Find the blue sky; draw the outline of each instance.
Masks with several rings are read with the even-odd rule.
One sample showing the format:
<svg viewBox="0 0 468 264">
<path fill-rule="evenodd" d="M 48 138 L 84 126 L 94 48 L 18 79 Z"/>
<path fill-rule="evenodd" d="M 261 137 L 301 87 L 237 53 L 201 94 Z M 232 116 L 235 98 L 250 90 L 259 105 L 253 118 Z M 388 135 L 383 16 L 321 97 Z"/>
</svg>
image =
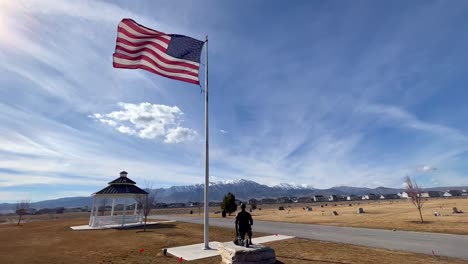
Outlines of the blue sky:
<svg viewBox="0 0 468 264">
<path fill-rule="evenodd" d="M 198 86 L 163 78 L 141 70 L 112 69 L 117 24 L 122 18 L 129 17 L 142 24 L 160 31 L 187 35 L 199 39 L 209 34 L 211 176 L 213 181 L 246 178 L 270 185 L 281 183 L 309 184 L 320 189 L 340 185 L 402 187 L 403 176 L 410 175 L 426 186 L 468 185 L 468 92 L 467 88 L 468 3 L 463 1 L 140 1 L 133 3 L 126 1 L 0 1 L 0 155 L 0 203 L 24 199 L 41 200 L 68 196 L 89 195 L 103 187 L 123 169 L 138 183 L 152 182 L 154 187 L 202 183 L 204 176 L 204 98 Z M 121 117 L 132 118 L 132 123 Z"/>
</svg>

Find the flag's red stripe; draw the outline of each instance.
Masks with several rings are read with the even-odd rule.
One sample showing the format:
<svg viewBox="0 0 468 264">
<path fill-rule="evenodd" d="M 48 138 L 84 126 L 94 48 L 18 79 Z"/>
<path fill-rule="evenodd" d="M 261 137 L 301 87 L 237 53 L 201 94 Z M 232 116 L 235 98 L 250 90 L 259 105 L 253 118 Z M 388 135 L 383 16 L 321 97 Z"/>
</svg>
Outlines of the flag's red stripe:
<svg viewBox="0 0 468 264">
<path fill-rule="evenodd" d="M 197 70 L 199 69 L 199 66 L 179 61 L 175 61 L 169 60 L 160 55 L 153 50 L 149 48 L 143 47 L 139 49 L 135 50 L 130 50 L 125 48 L 121 46 L 116 46 L 115 50 L 120 50 L 128 53 L 135 54 L 144 51 L 149 53 L 156 57 L 159 60 L 165 63 L 177 66 L 180 66 L 190 68 Z"/>
<path fill-rule="evenodd" d="M 199 81 L 197 80 L 182 78 L 184 77 L 171 76 L 158 72 L 151 68 L 144 65 L 128 65 L 116 63 L 114 61 L 113 66 L 116 68 L 138 69 L 143 69 L 155 74 L 157 74 L 168 78 L 186 82 L 195 84 L 199 85 Z"/>
<path fill-rule="evenodd" d="M 166 34 L 146 27 L 137 23 L 131 19 L 123 19 L 122 22 L 123 23 L 138 32 L 142 34 L 150 35 L 155 34 Z"/>
<path fill-rule="evenodd" d="M 124 39 L 119 37 L 117 39 L 117 43 L 123 43 L 130 46 L 137 47 L 143 47 L 146 45 L 150 45 L 156 48 L 165 54 L 167 49 L 165 48 L 160 45 L 153 42 L 147 41 L 135 43 Z"/>
<path fill-rule="evenodd" d="M 118 32 L 122 33 L 131 38 L 138 39 L 156 39 L 165 43 L 168 44 L 170 43 L 170 40 L 167 39 L 162 37 L 161 35 L 154 35 L 140 36 L 136 36 L 133 34 L 127 31 L 126 29 L 119 27 L 118 30 Z"/>
<path fill-rule="evenodd" d="M 115 57 L 132 61 L 137 61 L 144 60 L 148 62 L 155 67 L 167 72 L 182 74 L 198 77 L 198 73 L 196 73 L 184 70 L 178 69 L 167 68 L 162 66 L 158 62 L 153 60 L 149 57 L 145 55 L 141 55 L 136 57 L 131 57 L 124 54 L 116 53 L 115 52 L 114 57 Z"/>
</svg>

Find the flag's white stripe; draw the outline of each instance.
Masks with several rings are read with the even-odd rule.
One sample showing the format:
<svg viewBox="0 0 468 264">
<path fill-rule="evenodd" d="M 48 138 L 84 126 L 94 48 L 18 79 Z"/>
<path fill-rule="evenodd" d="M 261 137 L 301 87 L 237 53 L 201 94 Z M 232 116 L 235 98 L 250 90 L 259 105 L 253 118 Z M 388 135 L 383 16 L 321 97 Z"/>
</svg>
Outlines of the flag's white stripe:
<svg viewBox="0 0 468 264">
<path fill-rule="evenodd" d="M 196 81 L 200 81 L 199 80 L 198 76 L 194 76 L 181 73 L 178 73 L 168 72 L 160 69 L 153 64 L 145 60 L 130 60 L 114 57 L 114 62 L 124 65 L 128 66 L 139 65 L 143 65 L 148 67 L 155 71 L 168 76 L 174 77 L 178 77 L 192 80 Z"/>
<path fill-rule="evenodd" d="M 191 72 L 198 74 L 198 69 L 194 69 L 192 68 L 186 67 L 179 65 L 168 64 L 160 60 L 152 54 L 146 51 L 142 51 L 137 53 L 129 53 L 118 49 L 114 52 L 126 55 L 132 57 L 137 57 L 141 55 L 145 55 L 153 60 L 155 63 L 160 65 L 166 68 L 174 69 L 183 70 Z"/>
<path fill-rule="evenodd" d="M 126 35 L 124 33 L 120 32 L 118 32 L 117 36 L 128 41 L 133 43 L 137 45 L 141 42 L 151 42 L 157 44 L 161 46 L 165 49 L 167 49 L 168 46 L 169 45 L 160 40 L 154 39 L 154 37 L 149 37 L 145 39 L 136 39 Z"/>
<path fill-rule="evenodd" d="M 155 30 L 144 27 L 138 24 L 134 21 L 129 19 L 125 20 L 130 24 L 132 24 L 136 27 L 137 27 L 142 30 L 146 32 L 151 35 L 152 34 L 160 34 L 164 32 L 159 32 Z M 121 23 L 123 22 L 122 20 Z"/>
<path fill-rule="evenodd" d="M 120 23 L 119 27 L 124 29 L 130 33 L 136 36 L 147 37 L 154 37 L 156 36 L 170 40 L 170 36 L 159 33 L 159 34 L 154 33 L 150 34 L 144 34 L 136 31 L 129 26 L 124 23 Z M 140 27 L 138 27 L 141 29 L 144 29 Z"/>
<path fill-rule="evenodd" d="M 181 59 L 172 57 L 173 56 L 168 55 L 155 47 L 151 45 L 141 45 L 137 47 L 131 46 L 121 42 L 117 42 L 117 44 L 116 45 L 124 48 L 128 50 L 138 50 L 143 48 L 148 49 L 150 49 L 157 53 L 159 55 L 168 60 L 176 62 L 182 62 L 194 65 L 195 66 L 199 67 L 199 63 L 191 61 Z"/>
</svg>

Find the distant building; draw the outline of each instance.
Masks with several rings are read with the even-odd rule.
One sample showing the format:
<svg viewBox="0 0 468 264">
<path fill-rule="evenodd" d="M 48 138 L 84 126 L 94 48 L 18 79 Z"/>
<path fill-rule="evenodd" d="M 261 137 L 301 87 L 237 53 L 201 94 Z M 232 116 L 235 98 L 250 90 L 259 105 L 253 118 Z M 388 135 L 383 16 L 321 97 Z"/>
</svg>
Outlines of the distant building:
<svg viewBox="0 0 468 264">
<path fill-rule="evenodd" d="M 397 195 L 399 194 L 383 194 L 381 195 L 380 195 L 379 199 L 398 199 L 401 198 Z"/>
<path fill-rule="evenodd" d="M 298 200 L 298 203 L 309 203 L 313 201 L 314 200 L 310 197 L 300 197 L 296 200 Z"/>
<path fill-rule="evenodd" d="M 442 195 L 445 197 L 460 196 L 462 195 L 462 191 L 460 190 L 450 190 L 446 192 Z"/>
<path fill-rule="evenodd" d="M 462 189 L 462 196 L 468 196 L 468 190 L 464 189 L 463 191 Z"/>
<path fill-rule="evenodd" d="M 362 196 L 362 200 L 377 200 L 379 197 L 376 195 L 372 193 L 370 193 Z"/>
<path fill-rule="evenodd" d="M 191 207 L 199 207 L 203 206 L 204 203 L 196 202 L 189 202 L 188 206 Z"/>
<path fill-rule="evenodd" d="M 441 193 L 437 191 L 429 191 L 425 192 L 422 192 L 421 195 L 422 198 L 430 198 L 441 197 Z"/>
<path fill-rule="evenodd" d="M 249 205 L 257 205 L 258 204 L 258 200 L 256 199 L 250 199 L 248 202 Z"/>
<path fill-rule="evenodd" d="M 352 194 L 347 196 L 346 195 L 346 200 L 349 201 L 359 200 L 359 196 Z"/>
<path fill-rule="evenodd" d="M 401 194 L 401 198 L 405 198 L 408 199 L 409 197 L 408 193 L 406 192 L 402 192 Z"/>
<path fill-rule="evenodd" d="M 322 195 L 315 195 L 312 197 L 314 202 L 323 202 L 329 200 L 327 199 Z"/>
<path fill-rule="evenodd" d="M 330 201 L 337 201 L 340 199 L 335 195 L 330 195 L 328 199 Z"/>
</svg>

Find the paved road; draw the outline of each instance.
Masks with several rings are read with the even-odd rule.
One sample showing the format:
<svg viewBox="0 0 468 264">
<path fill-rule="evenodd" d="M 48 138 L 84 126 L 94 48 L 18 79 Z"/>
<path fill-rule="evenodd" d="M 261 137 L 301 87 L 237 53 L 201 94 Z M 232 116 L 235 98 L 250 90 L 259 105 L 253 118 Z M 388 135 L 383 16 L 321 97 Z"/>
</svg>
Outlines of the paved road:
<svg viewBox="0 0 468 264">
<path fill-rule="evenodd" d="M 257 221 L 254 220 L 253 232 L 258 232 L 270 234 L 280 234 L 293 236 L 307 239 L 327 241 L 359 245 L 373 247 L 407 251 L 426 254 L 432 254 L 432 250 L 438 255 L 459 258 L 468 260 L 468 236 L 464 235 L 457 235 L 434 233 L 384 230 L 375 229 L 329 226 L 308 224 L 300 224 L 279 222 Z M 174 215 L 155 215 L 148 217 L 153 219 L 170 220 L 199 224 L 203 224 L 203 219 L 199 217 L 186 217 Z M 210 226 L 224 227 L 234 229 L 234 224 L 232 219 L 210 218 Z"/>
</svg>

